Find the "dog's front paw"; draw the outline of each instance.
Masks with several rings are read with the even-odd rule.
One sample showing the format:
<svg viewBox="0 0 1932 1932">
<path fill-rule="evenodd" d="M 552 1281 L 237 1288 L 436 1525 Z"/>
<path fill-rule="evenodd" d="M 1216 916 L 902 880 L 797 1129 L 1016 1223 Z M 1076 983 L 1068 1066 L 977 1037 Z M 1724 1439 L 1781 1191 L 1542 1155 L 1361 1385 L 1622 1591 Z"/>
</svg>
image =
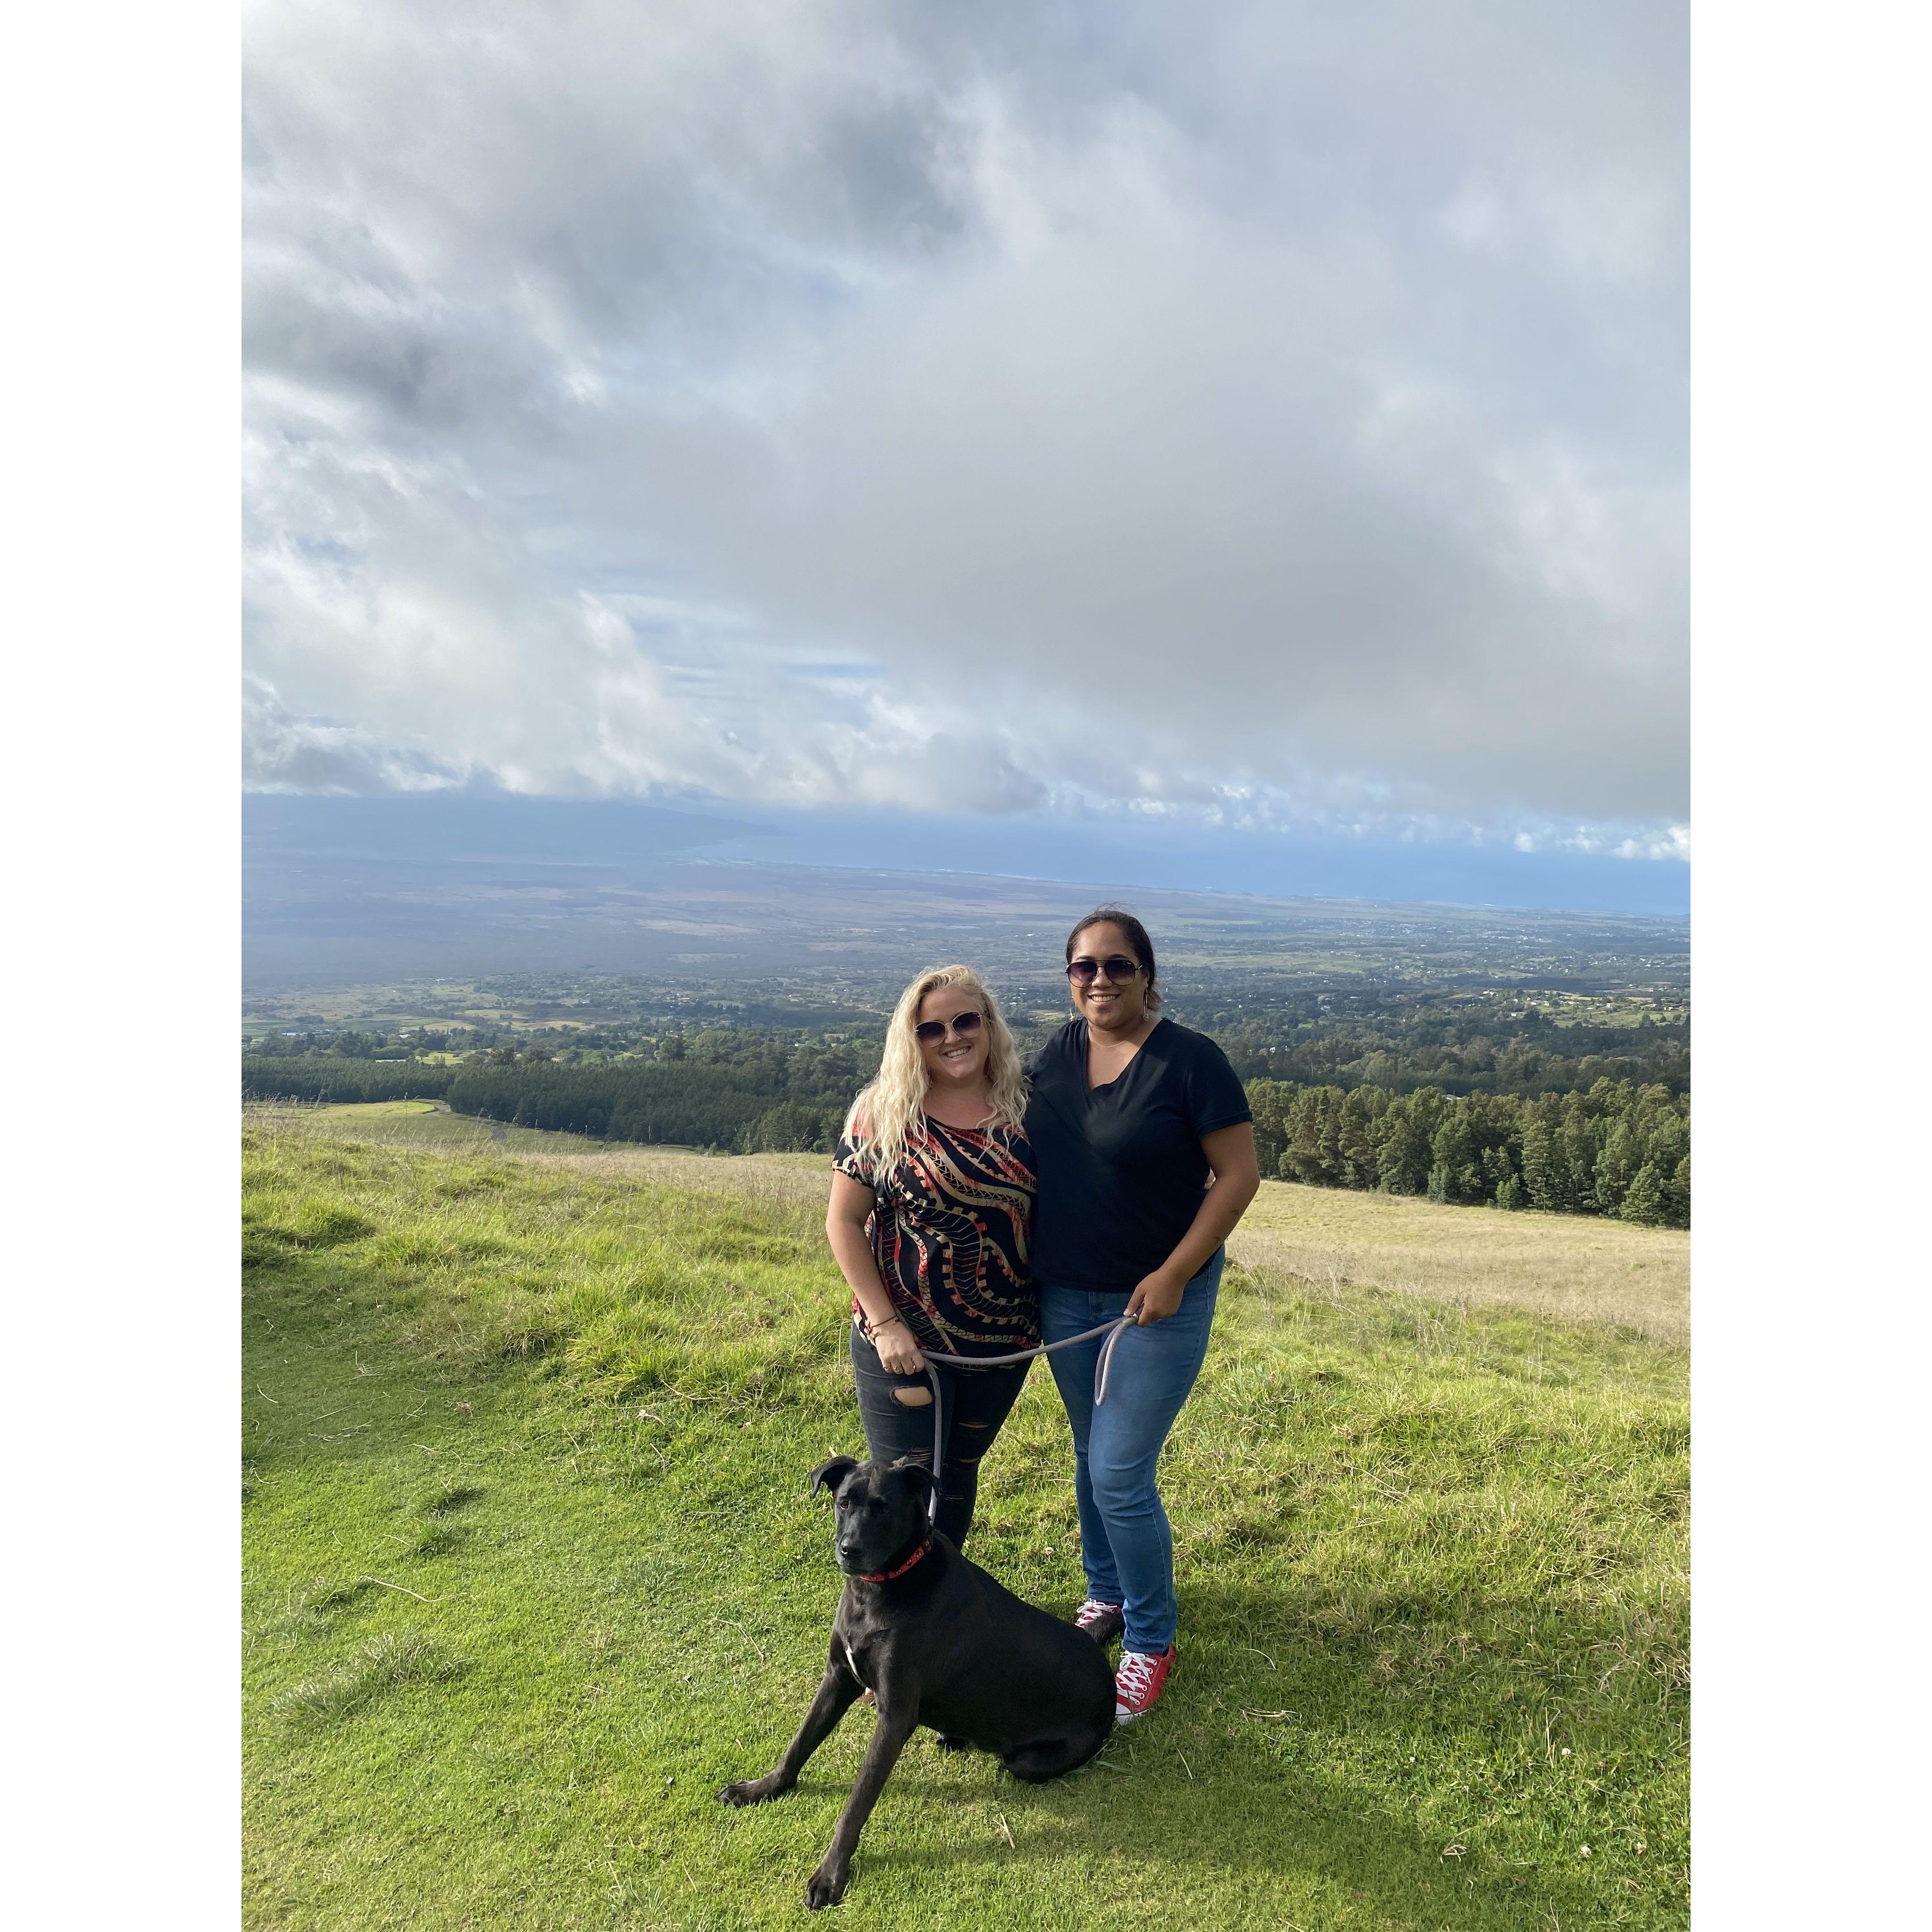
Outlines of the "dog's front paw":
<svg viewBox="0 0 1932 1932">
<path fill-rule="evenodd" d="M 815 1910 L 826 1908 L 838 1904 L 844 1894 L 849 1880 L 849 1868 L 834 1864 L 829 1858 L 818 1868 L 808 1883 L 806 1896 L 808 1909 Z"/>
<path fill-rule="evenodd" d="M 717 1793 L 718 1801 L 730 1807 L 742 1807 L 766 1802 L 779 1796 L 788 1787 L 776 1772 L 762 1778 L 728 1785 Z"/>
</svg>

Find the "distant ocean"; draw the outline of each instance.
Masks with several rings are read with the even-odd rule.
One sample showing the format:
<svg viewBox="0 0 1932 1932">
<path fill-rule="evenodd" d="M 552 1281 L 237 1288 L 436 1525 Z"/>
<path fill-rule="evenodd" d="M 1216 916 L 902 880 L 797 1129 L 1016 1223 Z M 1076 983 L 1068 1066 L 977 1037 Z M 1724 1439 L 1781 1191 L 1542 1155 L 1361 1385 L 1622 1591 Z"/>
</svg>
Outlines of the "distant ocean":
<svg viewBox="0 0 1932 1932">
<path fill-rule="evenodd" d="M 541 799 L 444 792 L 374 798 L 254 794 L 243 802 L 244 972 L 251 980 L 316 973 L 358 978 L 580 965 L 641 971 L 690 970 L 744 946 L 746 920 L 862 938 L 893 924 L 892 892 L 876 876 L 848 905 L 839 875 L 902 873 L 930 916 L 935 874 L 960 876 L 962 914 L 998 879 L 1060 888 L 1020 896 L 1043 907 L 1144 891 L 1682 918 L 1689 912 L 1689 866 L 1676 861 L 1640 861 L 1460 846 L 1304 838 L 1145 823 L 862 812 L 736 810 L 705 803 Z"/>
<path fill-rule="evenodd" d="M 1483 847 L 1205 830 L 1155 822 L 934 815 L 880 811 L 786 811 L 443 793 L 372 797 L 251 794 L 244 800 L 244 832 L 252 859 L 323 850 L 365 859 L 540 860 L 556 864 L 626 865 L 681 856 L 799 865 L 966 873 L 1101 885 L 1588 912 L 1688 914 L 1690 868 L 1685 863 Z"/>
</svg>

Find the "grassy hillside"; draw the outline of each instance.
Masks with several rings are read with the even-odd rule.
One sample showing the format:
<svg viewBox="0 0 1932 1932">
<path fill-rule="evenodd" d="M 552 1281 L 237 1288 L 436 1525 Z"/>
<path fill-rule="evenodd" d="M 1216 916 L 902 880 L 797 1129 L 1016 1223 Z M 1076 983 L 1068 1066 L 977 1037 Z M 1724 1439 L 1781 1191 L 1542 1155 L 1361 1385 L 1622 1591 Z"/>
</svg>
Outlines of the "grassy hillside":
<svg viewBox="0 0 1932 1932">
<path fill-rule="evenodd" d="M 1233 1257 L 1264 1282 L 1382 1288 L 1457 1303 L 1506 1304 L 1569 1322 L 1610 1322 L 1666 1342 L 1688 1340 L 1690 1234 L 1683 1230 L 1634 1226 L 1606 1217 L 1473 1210 L 1408 1197 L 1266 1180 L 1230 1244 Z M 392 1144 L 495 1145 L 511 1154 L 608 1175 L 626 1174 L 679 1188 L 748 1193 L 759 1199 L 824 1204 L 829 1190 L 829 1162 L 820 1154 L 719 1157 L 682 1149 L 616 1144 L 492 1124 L 452 1114 L 432 1101 L 404 1101 L 250 1115 L 326 1122 L 328 1131 Z"/>
<path fill-rule="evenodd" d="M 1564 1322 L 1607 1322 L 1671 1344 L 1688 1340 L 1690 1235 L 1686 1230 L 1634 1226 L 1604 1217 L 1436 1204 L 1419 1198 L 1266 1182 L 1230 1244 L 1232 1254 L 1262 1276 L 1378 1288 L 1464 1304 L 1508 1305 Z"/>
<path fill-rule="evenodd" d="M 311 1117 L 253 1120 L 244 1138 L 247 1917 L 256 1927 L 741 1928 L 795 1921 L 871 1722 L 856 1711 L 784 1802 L 728 1814 L 712 1792 L 772 1762 L 816 1682 L 836 1590 L 825 1506 L 805 1496 L 803 1473 L 824 1454 L 862 1446 L 841 1364 L 841 1300 L 807 1175 L 771 1162 L 758 1192 L 668 1186 L 599 1156 L 524 1159 L 497 1145 L 409 1146 Z M 1176 1432 L 1163 1479 L 1178 1533 L 1183 1664 L 1160 1709 L 1076 1779 L 1034 1790 L 920 1740 L 907 1752 L 861 1844 L 844 1920 L 872 1926 L 1439 1928 L 1678 1926 L 1684 1918 L 1686 1414 L 1682 1354 L 1627 1330 L 1233 1270 L 1203 1382 Z M 975 1557 L 1034 1600 L 1065 1612 L 1080 1597 L 1065 1420 L 1040 1371 L 988 1466 Z"/>
<path fill-rule="evenodd" d="M 272 1102 L 244 1107 L 244 1120 L 281 1122 L 284 1125 L 313 1123 L 328 1132 L 358 1140 L 447 1148 L 488 1147 L 526 1153 L 599 1152 L 607 1144 L 585 1136 L 553 1133 L 454 1114 L 440 1100 L 404 1099 L 370 1102 L 328 1102 L 294 1108 Z"/>
</svg>

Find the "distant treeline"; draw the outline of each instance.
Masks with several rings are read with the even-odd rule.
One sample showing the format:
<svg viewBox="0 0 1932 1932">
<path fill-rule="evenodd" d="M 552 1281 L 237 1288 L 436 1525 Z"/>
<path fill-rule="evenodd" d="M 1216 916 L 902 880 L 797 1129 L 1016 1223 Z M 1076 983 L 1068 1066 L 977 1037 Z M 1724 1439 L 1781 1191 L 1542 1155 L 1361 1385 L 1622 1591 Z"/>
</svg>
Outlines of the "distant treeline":
<svg viewBox="0 0 1932 1932">
<path fill-rule="evenodd" d="M 1265 1015 L 1208 1010 L 1186 1022 L 1211 1034 L 1244 1080 L 1260 1078 L 1343 1088 L 1378 1088 L 1400 1095 L 1432 1085 L 1450 1094 L 1512 1094 L 1524 1097 L 1590 1090 L 1600 1078 L 1665 1087 L 1673 1096 L 1688 1092 L 1691 1082 L 1688 1020 L 1641 1018 L 1636 1025 L 1595 1024 L 1586 1018 L 1559 1024 L 1549 1014 L 1472 996 L 1380 996 L 1348 995 L 1327 1003 L 1304 999 Z"/>
<path fill-rule="evenodd" d="M 244 1099 L 358 1102 L 444 1096 L 455 1076 L 465 1070 L 452 1064 L 308 1054 L 298 1057 L 244 1056 L 242 1062 Z"/>
<path fill-rule="evenodd" d="M 447 1090 L 452 1110 L 516 1125 L 621 1141 L 724 1148 L 740 1152 L 830 1150 L 851 1094 L 829 1094 L 806 1082 L 802 1093 L 786 1090 L 789 1083 L 760 1078 L 754 1068 L 687 1061 L 569 1066 L 539 1064 L 466 1066 Z"/>
<path fill-rule="evenodd" d="M 688 1145 L 742 1151 L 830 1150 L 852 1096 L 877 1069 L 877 1042 L 718 1028 L 689 1036 L 674 1034 L 652 1043 L 649 1057 L 566 1064 L 543 1048 L 520 1053 L 503 1047 L 455 1065 L 389 1062 L 318 1055 L 244 1058 L 244 1097 L 356 1102 L 416 1097 L 443 1097 L 454 1112 L 512 1124 L 621 1141 Z"/>
<path fill-rule="evenodd" d="M 1231 1004 L 1214 987 L 1175 997 L 1174 1017 L 1213 1036 L 1242 1077 L 1408 1094 L 1429 1086 L 1451 1094 L 1512 1094 L 1525 1097 L 1588 1090 L 1600 1078 L 1686 1093 L 1691 1084 L 1689 1022 L 1682 1005 L 1656 998 L 1632 1021 L 1632 1001 L 1621 996 L 1573 997 L 1550 1006 L 1549 992 L 1519 988 L 1444 989 L 1360 986 L 1269 993 L 1262 1001 Z M 250 1055 L 400 1062 L 424 1054 L 493 1053 L 500 1059 L 579 1066 L 691 1058 L 734 1066 L 790 1052 L 802 1043 L 866 1045 L 874 1060 L 884 1016 L 842 1015 L 808 1025 L 767 1025 L 764 1007 L 749 1007 L 724 1022 L 668 1020 L 506 1026 L 414 1025 L 393 1031 L 320 1027 L 254 1036 L 243 1047 Z M 1024 1048 L 1040 1045 L 1060 1022 L 1032 1018 L 1022 998 L 1010 1017 Z"/>
<path fill-rule="evenodd" d="M 1247 1083 L 1262 1173 L 1313 1184 L 1417 1195 L 1439 1202 L 1604 1215 L 1648 1225 L 1688 1227 L 1690 1180 L 1689 1101 L 1663 1087 L 1599 1078 L 1588 1090 L 1526 1100 L 1510 1095 L 1450 1096 L 1431 1087 L 1403 1096 L 1369 1087 L 1351 1090 L 1260 1079 Z"/>
<path fill-rule="evenodd" d="M 1318 1185 L 1426 1196 L 1439 1202 L 1605 1215 L 1646 1224 L 1689 1226 L 1689 1100 L 1663 1084 L 1598 1078 L 1587 1089 L 1528 1097 L 1504 1094 L 1450 1094 L 1432 1085 L 1409 1093 L 1262 1078 L 1247 1082 L 1262 1174 Z M 244 1058 L 244 1096 L 345 1102 L 442 1097 L 455 1112 L 512 1124 L 612 1140 L 754 1151 L 830 1151 L 852 1096 L 877 1068 L 876 1042 L 720 1029 L 659 1042 L 654 1058 L 574 1064 L 502 1048 L 456 1065 L 309 1055 Z"/>
<path fill-rule="evenodd" d="M 474 1031 L 450 1032 L 415 1028 L 392 1036 L 382 1030 L 364 1032 L 352 1029 L 322 1029 L 259 1036 L 245 1044 L 244 1050 L 256 1056 L 285 1059 L 320 1054 L 333 1058 L 394 1061 L 407 1060 L 419 1053 L 438 1052 L 476 1044 Z"/>
</svg>

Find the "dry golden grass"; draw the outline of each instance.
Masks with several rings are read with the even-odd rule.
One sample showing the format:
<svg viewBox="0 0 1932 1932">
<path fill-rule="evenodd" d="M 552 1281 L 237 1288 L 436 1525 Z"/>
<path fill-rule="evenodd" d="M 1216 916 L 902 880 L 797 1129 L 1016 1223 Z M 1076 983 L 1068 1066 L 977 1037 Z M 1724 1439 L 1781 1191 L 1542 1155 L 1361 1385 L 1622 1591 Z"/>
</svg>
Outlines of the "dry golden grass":
<svg viewBox="0 0 1932 1932">
<path fill-rule="evenodd" d="M 1232 1258 L 1258 1275 L 1378 1288 L 1460 1303 L 1511 1304 L 1561 1320 L 1618 1322 L 1664 1342 L 1682 1342 L 1688 1334 L 1689 1235 L 1682 1231 L 1646 1228 L 1589 1217 L 1436 1205 L 1420 1199 L 1268 1182 L 1228 1244 Z M 680 1150 L 637 1148 L 593 1155 L 519 1155 L 609 1173 L 631 1171 L 663 1186 L 743 1192 L 765 1201 L 823 1202 L 830 1188 L 826 1157 L 805 1154 L 710 1157 Z"/>
<path fill-rule="evenodd" d="M 1510 1304 L 1560 1320 L 1616 1322 L 1669 1344 L 1688 1339 L 1690 1236 L 1682 1231 L 1634 1226 L 1593 1217 L 1436 1205 L 1420 1199 L 1268 1181 L 1229 1244 L 1232 1257 L 1261 1276 L 1382 1289 L 1466 1304 Z M 830 1188 L 829 1162 L 822 1154 L 707 1155 L 676 1148 L 597 1144 L 520 1129 L 493 1144 L 484 1123 L 346 1106 L 311 1113 L 337 1132 L 362 1131 L 386 1141 L 463 1136 L 512 1159 L 707 1192 L 734 1192 L 773 1204 L 822 1203 Z"/>
<path fill-rule="evenodd" d="M 1613 1321 L 1667 1342 L 1688 1336 L 1689 1234 L 1682 1231 L 1640 1227 L 1591 1217 L 1437 1205 L 1420 1199 L 1267 1181 L 1229 1244 L 1232 1257 L 1258 1275 L 1385 1289 L 1460 1303 L 1514 1304 L 1560 1320 Z M 746 1192 L 763 1200 L 823 1201 L 830 1187 L 825 1156 L 801 1154 L 710 1157 L 676 1150 L 638 1148 L 593 1156 L 534 1156 L 608 1173 L 628 1169 L 662 1185 Z"/>
<path fill-rule="evenodd" d="M 1462 1303 L 1514 1304 L 1559 1320 L 1617 1322 L 1668 1343 L 1688 1339 L 1690 1236 L 1685 1231 L 1636 1226 L 1600 1218 L 1438 1205 L 1415 1198 L 1268 1181 L 1228 1244 L 1232 1257 L 1259 1274 L 1287 1276 L 1320 1283 L 1369 1286 Z"/>
<path fill-rule="evenodd" d="M 706 1192 L 729 1192 L 768 1200 L 824 1202 L 830 1196 L 830 1157 L 826 1154 L 768 1153 L 748 1156 L 709 1155 L 684 1148 L 612 1144 L 598 1155 L 543 1153 L 523 1156 L 606 1175 L 630 1172 L 656 1184 Z"/>
</svg>

